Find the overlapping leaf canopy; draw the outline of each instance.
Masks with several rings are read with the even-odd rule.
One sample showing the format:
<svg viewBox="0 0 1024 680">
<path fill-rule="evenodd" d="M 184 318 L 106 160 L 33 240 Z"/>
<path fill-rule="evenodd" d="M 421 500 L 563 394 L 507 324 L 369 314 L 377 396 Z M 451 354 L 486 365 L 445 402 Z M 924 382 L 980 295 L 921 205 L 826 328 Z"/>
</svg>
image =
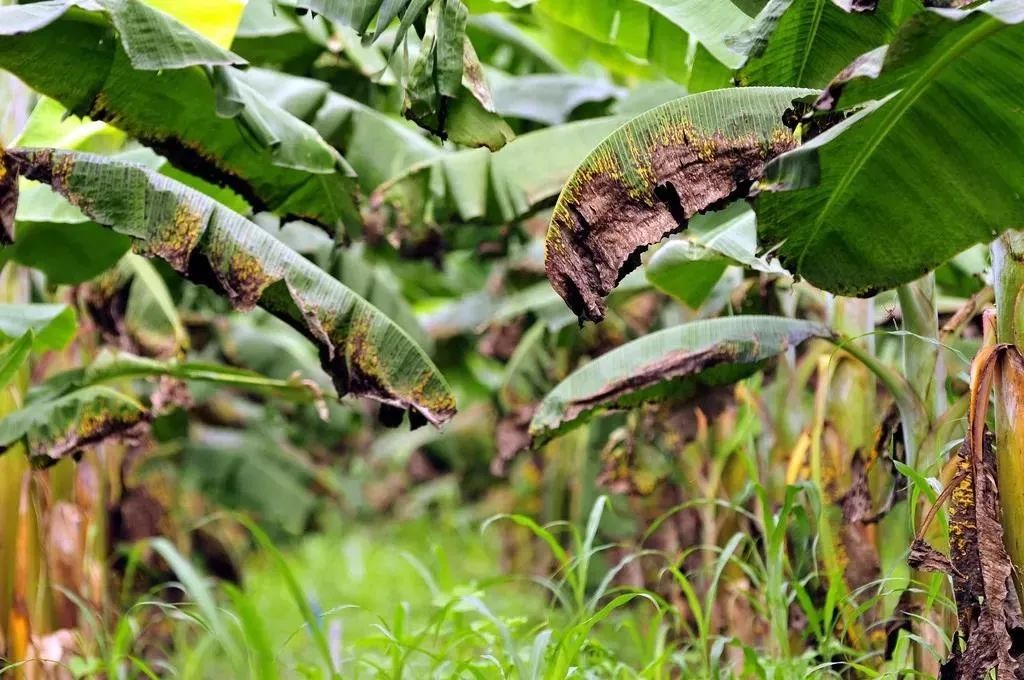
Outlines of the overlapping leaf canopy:
<svg viewBox="0 0 1024 680">
<path fill-rule="evenodd" d="M 446 382 L 423 351 L 396 324 L 363 299 L 260 228 L 201 193 L 138 165 L 125 163 L 98 156 L 57 150 L 10 150 L 3 156 L 5 171 L 48 183 L 95 221 L 131 237 L 137 252 L 164 260 L 188 278 L 207 285 L 225 295 L 235 307 L 245 310 L 258 304 L 289 323 L 317 345 L 325 368 L 331 375 L 340 394 L 364 396 L 410 412 L 412 417 L 439 425 L 451 418 L 455 410 L 454 398 Z"/>
<path fill-rule="evenodd" d="M 212 181 L 230 186 L 258 209 L 264 208 L 314 221 L 333 231 L 340 224 L 358 225 L 354 173 L 342 157 L 309 126 L 274 105 L 238 77 L 232 65 L 244 65 L 246 61 L 188 29 L 173 18 L 136 0 L 47 0 L 41 3 L 0 7 L 0 66 L 18 76 L 36 91 L 54 98 L 75 114 L 109 122 L 166 156 L 172 163 Z"/>
<path fill-rule="evenodd" d="M 972 10 L 929 10 L 916 15 L 904 24 L 889 48 L 868 53 L 849 77 L 835 84 L 823 105 L 856 112 L 854 116 L 769 165 L 757 209 L 764 246 L 778 246 L 778 256 L 787 268 L 825 290 L 848 295 L 865 295 L 913 280 L 974 243 L 987 242 L 1003 230 L 1024 224 L 1024 211 L 1015 170 L 1024 151 L 1024 120 L 1019 111 L 1024 72 L 1019 65 L 1019 47 L 1024 36 L 1024 1 L 996 0 Z"/>
</svg>

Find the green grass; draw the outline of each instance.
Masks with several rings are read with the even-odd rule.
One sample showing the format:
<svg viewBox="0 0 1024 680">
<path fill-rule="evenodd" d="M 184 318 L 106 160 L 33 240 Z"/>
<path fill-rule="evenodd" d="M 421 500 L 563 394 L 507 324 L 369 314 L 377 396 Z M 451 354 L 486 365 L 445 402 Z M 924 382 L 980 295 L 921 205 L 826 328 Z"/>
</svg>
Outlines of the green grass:
<svg viewBox="0 0 1024 680">
<path fill-rule="evenodd" d="M 789 486 L 782 506 L 772 507 L 760 486 L 753 485 L 746 491 L 760 497 L 764 510 L 760 518 L 730 503 L 714 503 L 715 513 L 743 513 L 760 527 L 764 541 L 740 532 L 724 538 L 720 547 L 689 548 L 671 558 L 653 551 L 633 552 L 614 564 L 608 557 L 610 545 L 600 543 L 602 517 L 610 512 L 603 496 L 597 500 L 582 530 L 561 521 L 542 527 L 523 515 L 498 516 L 481 523 L 453 510 L 420 519 L 340 528 L 309 536 L 282 551 L 249 520 L 221 517 L 210 521 L 241 521 L 252 535 L 257 548 L 244 567 L 244 583 L 237 587 L 205 577 L 164 538 L 147 544 L 171 566 L 182 602 L 173 606 L 153 593 L 128 606 L 113 626 L 104 627 L 92 613 L 82 635 L 83 654 L 69 665 L 75 677 L 220 679 L 437 678 L 548 680 L 567 678 L 649 679 L 738 677 L 783 680 L 812 677 L 899 677 L 918 642 L 903 633 L 896 639 L 896 653 L 888 663 L 845 646 L 840 630 L 842 592 L 814 593 L 818 576 L 811 544 L 800 546 L 801 534 L 810 538 L 816 501 L 809 485 Z M 550 559 L 542 573 L 506 575 L 501 564 L 501 532 L 525 532 Z M 656 593 L 615 585 L 621 570 L 640 558 L 659 566 L 660 585 L 677 585 L 686 607 L 673 606 Z M 730 599 L 727 583 L 747 581 L 744 618 L 722 621 L 723 603 Z M 737 638 L 737 624 L 763 625 L 763 637 L 753 642 Z M 859 600 L 861 611 L 888 594 L 884 584 Z M 795 610 L 807 620 L 800 640 L 788 623 Z M 685 559 L 700 555 L 704 567 L 683 569 Z M 788 556 L 811 550 L 810 561 L 797 564 Z M 146 546 L 139 544 L 128 561 L 130 570 Z"/>
</svg>

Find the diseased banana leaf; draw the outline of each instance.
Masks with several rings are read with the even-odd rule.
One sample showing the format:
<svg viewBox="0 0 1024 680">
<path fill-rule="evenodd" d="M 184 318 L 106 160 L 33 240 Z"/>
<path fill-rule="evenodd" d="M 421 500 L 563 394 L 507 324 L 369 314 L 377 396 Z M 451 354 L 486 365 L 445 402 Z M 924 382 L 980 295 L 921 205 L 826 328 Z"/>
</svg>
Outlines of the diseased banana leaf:
<svg viewBox="0 0 1024 680">
<path fill-rule="evenodd" d="M 90 365 L 56 374 L 30 389 L 24 406 L 8 414 L 0 423 L 0 454 L 18 441 L 25 441 L 30 455 L 37 464 L 46 465 L 110 437 L 120 436 L 160 414 L 161 403 L 155 396 L 145 402 L 118 391 L 109 385 L 136 379 L 168 377 L 186 381 L 205 382 L 299 402 L 319 401 L 322 393 L 312 382 L 298 379 L 274 380 L 250 371 L 204 362 L 162 361 L 125 354 L 103 353 Z"/>
<path fill-rule="evenodd" d="M 145 405 L 135 399 L 106 386 L 92 386 L 66 394 L 58 398 L 30 404 L 6 415 L 0 422 L 0 454 L 19 441 L 26 441 L 29 456 L 38 463 L 53 462 L 84 447 L 125 432 L 146 420 L 150 414 Z"/>
<path fill-rule="evenodd" d="M 640 264 L 640 254 L 650 245 L 671 234 L 686 229 L 688 220 L 697 214 L 722 207 L 733 200 L 745 198 L 768 160 L 796 145 L 796 139 L 782 118 L 795 100 L 814 91 L 794 88 L 742 88 L 699 93 L 663 105 L 636 117 L 614 132 L 591 152 L 570 177 L 558 199 L 547 235 L 545 259 L 549 281 L 577 316 L 597 321 L 604 317 L 604 299 L 621 279 Z"/>
<path fill-rule="evenodd" d="M 99 156 L 45 149 L 8 151 L 4 158 L 6 169 L 47 183 L 95 221 L 133 238 L 133 247 L 142 254 L 163 259 L 189 279 L 206 285 L 228 298 L 237 309 L 248 310 L 258 304 L 296 328 L 319 347 L 323 365 L 333 379 L 340 395 L 364 396 L 409 411 L 414 423 L 427 421 L 440 426 L 456 412 L 451 389 L 423 351 L 396 324 L 355 293 L 255 225 L 201 193 L 138 165 L 114 162 Z"/>
<path fill-rule="evenodd" d="M 104 0 L 95 12 L 96 4 L 55 0 L 35 4 L 0 7 L 0 67 L 10 71 L 35 90 L 57 100 L 74 114 L 111 123 L 159 152 L 176 165 L 209 180 L 231 187 L 256 208 L 294 215 L 334 230 L 338 224 L 359 225 L 354 173 L 337 152 L 310 127 L 269 102 L 237 77 L 231 65 L 245 61 L 202 37 L 170 17 L 136 0 Z"/>
<path fill-rule="evenodd" d="M 539 405 L 530 425 L 530 433 L 536 446 L 587 422 L 599 410 L 631 408 L 652 401 L 689 399 L 703 388 L 732 383 L 756 372 L 766 360 L 811 338 L 831 338 L 833 333 L 825 327 L 811 321 L 762 316 L 740 316 L 711 319 L 684 324 L 646 335 L 604 354 L 578 369 L 550 392 Z"/>
<path fill-rule="evenodd" d="M 865 296 L 915 279 L 975 243 L 987 242 L 1003 230 L 1024 224 L 1018 167 L 1024 154 L 1024 118 L 1020 114 L 1024 75 L 1019 49 L 1024 42 L 1024 0 L 997 0 L 972 10 L 925 10 L 903 24 L 890 47 L 867 54 L 833 85 L 819 105 L 860 112 L 768 165 L 756 207 L 763 246 L 775 247 L 783 266 L 817 286 L 838 294 Z"/>
</svg>

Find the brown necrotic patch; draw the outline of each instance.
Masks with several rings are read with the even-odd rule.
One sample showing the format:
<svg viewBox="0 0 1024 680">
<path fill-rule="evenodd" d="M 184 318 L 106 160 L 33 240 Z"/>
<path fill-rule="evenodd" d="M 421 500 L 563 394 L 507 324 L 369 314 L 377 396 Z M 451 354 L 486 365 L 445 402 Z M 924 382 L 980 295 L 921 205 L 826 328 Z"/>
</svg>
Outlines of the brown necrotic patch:
<svg viewBox="0 0 1024 680">
<path fill-rule="evenodd" d="M 18 186 L 18 172 L 13 160 L 4 151 L 0 145 L 0 245 L 11 245 L 14 241 L 14 225 L 19 195 Z"/>
<path fill-rule="evenodd" d="M 141 255 L 149 257 L 158 257 L 168 263 L 178 272 L 186 272 L 190 258 L 205 230 L 210 213 L 196 210 L 183 202 L 176 205 L 172 216 L 156 226 L 152 238 L 145 240 L 136 240 L 133 244 L 133 249 Z"/>
<path fill-rule="evenodd" d="M 566 410 L 565 421 L 573 420 L 584 412 L 603 406 L 614 406 L 618 401 L 627 396 L 666 381 L 694 375 L 717 365 L 735 362 L 742 352 L 739 345 L 724 343 L 693 351 L 681 351 L 670 353 L 656 361 L 648 363 L 626 377 L 611 382 L 598 391 L 586 397 L 572 401 Z"/>
<path fill-rule="evenodd" d="M 640 256 L 650 245 L 684 229 L 694 215 L 719 208 L 734 200 L 746 197 L 754 181 L 759 178 L 768 160 L 796 146 L 794 137 L 782 128 L 765 141 L 752 135 L 732 138 L 717 134 L 704 137 L 687 129 L 666 143 L 655 146 L 644 163 L 624 169 L 611 149 L 600 149 L 592 158 L 590 169 L 577 174 L 567 187 L 555 211 L 547 239 L 546 270 L 553 287 L 581 319 L 602 320 L 605 309 L 605 299 L 619 281 L 641 263 Z"/>
</svg>

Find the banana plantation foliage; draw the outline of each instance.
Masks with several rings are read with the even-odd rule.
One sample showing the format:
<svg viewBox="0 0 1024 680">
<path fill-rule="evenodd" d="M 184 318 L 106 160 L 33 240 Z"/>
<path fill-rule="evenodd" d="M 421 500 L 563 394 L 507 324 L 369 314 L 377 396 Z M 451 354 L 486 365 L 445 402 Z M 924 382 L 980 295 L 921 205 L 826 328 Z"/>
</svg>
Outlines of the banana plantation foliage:
<svg viewBox="0 0 1024 680">
<path fill-rule="evenodd" d="M 0 673 L 15 678 L 517 678 L 756 678 L 1024 679 L 1024 231 L 1024 0 L 0 0 Z"/>
</svg>

